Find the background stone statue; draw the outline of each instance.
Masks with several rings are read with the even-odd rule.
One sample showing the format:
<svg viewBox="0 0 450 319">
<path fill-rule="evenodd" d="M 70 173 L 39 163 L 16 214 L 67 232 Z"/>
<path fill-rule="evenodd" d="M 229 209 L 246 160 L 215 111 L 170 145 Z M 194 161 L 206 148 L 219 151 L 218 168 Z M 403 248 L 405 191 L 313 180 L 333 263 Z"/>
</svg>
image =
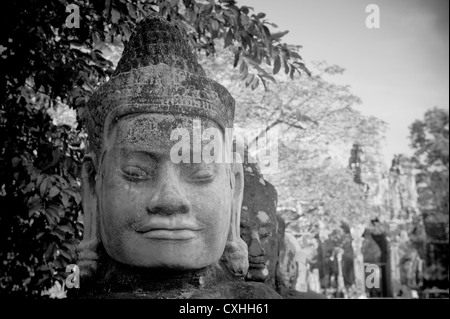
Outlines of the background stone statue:
<svg viewBox="0 0 450 319">
<path fill-rule="evenodd" d="M 296 251 L 289 250 L 285 242 L 285 225 L 283 219 L 277 215 L 277 192 L 273 185 L 266 181 L 260 171 L 257 164 L 252 163 L 246 154 L 244 164 L 244 196 L 241 217 L 241 235 L 249 248 L 249 270 L 245 280 L 250 281 L 261 282 L 273 288 L 284 298 L 295 299 L 326 299 L 326 297 L 317 293 L 296 291 L 295 288 L 299 270 L 295 255 Z"/>
<path fill-rule="evenodd" d="M 274 287 L 275 287 L 276 270 L 279 250 L 280 245 L 279 226 L 276 215 L 277 193 L 275 189 L 272 185 L 265 181 L 256 164 L 244 163 L 244 170 L 245 178 L 244 197 L 241 216 L 241 233 L 242 237 L 248 246 L 249 254 L 249 270 L 247 274 L 247 279 L 252 281 L 265 282 Z"/>
<path fill-rule="evenodd" d="M 297 290 L 301 292 L 305 292 L 308 290 L 307 279 L 308 273 L 307 260 L 302 252 L 299 244 L 295 236 L 290 233 L 286 232 L 284 236 L 284 245 L 280 251 L 279 264 L 279 272 L 281 280 L 286 288 L 293 290 Z"/>
<path fill-rule="evenodd" d="M 85 156 L 82 175 L 84 222 L 84 237 L 79 247 L 79 265 L 81 269 L 82 295 L 100 298 L 270 298 L 279 296 L 264 285 L 245 283 L 243 279 L 248 269 L 247 248 L 241 237 L 239 225 L 244 181 L 242 165 L 233 163 L 205 163 L 201 151 L 207 142 L 200 140 L 200 147 L 195 148 L 196 122 L 203 133 L 207 129 L 215 129 L 219 132 L 220 148 L 224 153 L 228 151 L 224 145 L 226 129 L 233 128 L 234 112 L 234 100 L 225 88 L 205 76 L 182 32 L 162 18 L 153 17 L 139 23 L 125 50 L 116 70 L 109 82 L 96 91 L 87 104 L 86 127 L 89 134 L 88 150 Z M 172 152 L 187 139 L 180 152 Z M 173 162 L 176 157 L 182 162 Z"/>
</svg>

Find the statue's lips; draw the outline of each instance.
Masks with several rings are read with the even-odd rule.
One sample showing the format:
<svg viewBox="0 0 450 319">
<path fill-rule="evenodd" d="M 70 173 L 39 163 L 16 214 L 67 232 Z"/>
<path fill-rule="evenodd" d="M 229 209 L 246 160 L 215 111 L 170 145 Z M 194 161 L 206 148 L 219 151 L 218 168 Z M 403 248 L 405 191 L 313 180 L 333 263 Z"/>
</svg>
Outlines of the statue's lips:
<svg viewBox="0 0 450 319">
<path fill-rule="evenodd" d="M 142 236 L 149 239 L 162 240 L 187 240 L 195 238 L 199 236 L 201 229 L 191 226 L 164 227 L 151 225 L 140 228 L 136 231 L 142 235 Z"/>
<path fill-rule="evenodd" d="M 265 263 L 255 263 L 249 262 L 249 268 L 260 269 L 266 268 L 266 267 Z"/>
<path fill-rule="evenodd" d="M 256 268 L 261 269 L 266 267 L 265 261 L 264 258 L 258 257 L 253 257 L 255 258 L 250 257 L 249 260 L 249 267 L 252 268 Z"/>
</svg>

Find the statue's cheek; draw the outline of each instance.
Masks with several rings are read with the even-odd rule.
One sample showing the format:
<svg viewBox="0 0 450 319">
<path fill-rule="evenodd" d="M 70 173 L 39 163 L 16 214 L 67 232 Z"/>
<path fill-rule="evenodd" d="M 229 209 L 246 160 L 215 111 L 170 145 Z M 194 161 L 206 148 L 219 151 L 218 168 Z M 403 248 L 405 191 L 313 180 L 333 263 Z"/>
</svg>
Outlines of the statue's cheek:
<svg viewBox="0 0 450 319">
<path fill-rule="evenodd" d="M 221 178 L 217 178 L 213 183 L 202 186 L 190 186 L 186 188 L 186 192 L 189 194 L 188 198 L 192 204 L 193 210 L 203 212 L 200 217 L 208 220 L 217 221 L 221 221 L 222 219 L 226 219 L 227 212 L 231 207 L 231 197 L 229 188 L 225 188 Z"/>
<path fill-rule="evenodd" d="M 106 182 L 101 195 L 101 204 L 100 206 L 103 223 L 108 232 L 117 235 L 131 231 L 136 222 L 145 211 L 145 192 L 118 178 L 111 178 L 110 182 Z"/>
</svg>

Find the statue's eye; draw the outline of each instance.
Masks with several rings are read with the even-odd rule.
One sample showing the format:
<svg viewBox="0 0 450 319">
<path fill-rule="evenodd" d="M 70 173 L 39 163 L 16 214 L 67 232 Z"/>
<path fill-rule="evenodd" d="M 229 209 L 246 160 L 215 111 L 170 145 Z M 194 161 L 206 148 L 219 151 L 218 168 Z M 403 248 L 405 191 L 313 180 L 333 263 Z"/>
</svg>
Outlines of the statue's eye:
<svg viewBox="0 0 450 319">
<path fill-rule="evenodd" d="M 190 175 L 190 179 L 198 181 L 211 181 L 214 177 L 215 175 L 213 170 L 205 169 L 201 169 L 197 171 L 196 171 Z"/>
<path fill-rule="evenodd" d="M 261 240 L 266 238 L 272 235 L 271 234 L 271 233 L 264 228 L 263 228 L 259 230 L 259 236 Z"/>
<path fill-rule="evenodd" d="M 184 172 L 185 176 L 190 180 L 196 182 L 209 182 L 213 180 L 216 175 L 216 171 L 217 171 L 214 165 L 202 163 L 201 164 L 193 163 L 184 163 L 181 167 Z"/>
<path fill-rule="evenodd" d="M 250 242 L 251 240 L 251 231 L 250 227 L 242 226 L 242 223 L 240 228 L 241 232 L 241 238 L 246 242 Z"/>
<path fill-rule="evenodd" d="M 123 167 L 122 170 L 124 174 L 125 177 L 132 180 L 144 180 L 148 178 L 149 178 L 149 174 L 143 169 L 139 167 L 135 166 L 125 166 L 127 167 Z"/>
</svg>

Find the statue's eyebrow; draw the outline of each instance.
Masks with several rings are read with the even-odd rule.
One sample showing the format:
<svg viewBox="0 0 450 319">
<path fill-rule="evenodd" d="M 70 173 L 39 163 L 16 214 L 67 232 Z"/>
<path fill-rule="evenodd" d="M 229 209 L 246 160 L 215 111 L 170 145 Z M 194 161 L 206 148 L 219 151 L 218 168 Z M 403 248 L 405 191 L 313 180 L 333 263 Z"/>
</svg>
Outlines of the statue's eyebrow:
<svg viewBox="0 0 450 319">
<path fill-rule="evenodd" d="M 264 227 L 264 231 L 269 232 L 266 228 L 267 227 L 272 225 L 269 223 L 263 223 L 261 224 L 260 225 L 260 226 L 258 230 L 263 230 Z"/>
<path fill-rule="evenodd" d="M 162 154 L 158 152 L 151 151 L 135 148 L 126 147 L 122 147 L 120 148 L 119 149 L 119 154 L 121 157 L 128 158 L 136 156 L 143 157 L 147 159 L 157 160 L 162 157 Z"/>
</svg>

